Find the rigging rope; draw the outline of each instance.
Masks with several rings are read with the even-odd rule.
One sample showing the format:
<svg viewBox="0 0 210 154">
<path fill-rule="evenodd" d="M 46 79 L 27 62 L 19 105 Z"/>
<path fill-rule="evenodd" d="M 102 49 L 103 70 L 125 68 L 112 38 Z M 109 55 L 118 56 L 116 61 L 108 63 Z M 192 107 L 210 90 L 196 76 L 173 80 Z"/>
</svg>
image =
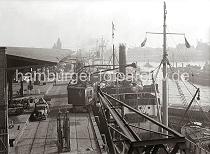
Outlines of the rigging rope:
<svg viewBox="0 0 210 154">
<path fill-rule="evenodd" d="M 203 118 L 205 118 L 208 119 L 209 122 L 210 122 L 210 119 L 203 110 L 202 106 L 200 106 L 199 102 L 195 99 L 194 101 L 196 102 L 201 112 L 203 112 L 203 114 L 201 114 Z M 184 81 L 182 81 L 188 91 L 193 96 L 193 94 L 191 92 L 188 87 L 186 86 L 186 84 L 184 83 Z M 204 114 L 204 115 L 203 115 Z"/>
<path fill-rule="evenodd" d="M 160 64 L 153 70 L 149 72 L 153 74 L 155 70 L 157 70 L 155 76 L 153 76 L 154 78 L 155 84 L 156 82 L 157 76 L 159 72 L 161 66 L 163 62 L 163 60 L 161 60 Z"/>
<path fill-rule="evenodd" d="M 176 48 L 180 57 L 184 58 L 184 61 L 188 61 L 189 60 L 184 57 L 186 57 L 181 51 L 180 47 L 178 46 L 176 46 Z M 168 36 L 168 40 L 171 40 L 172 42 L 172 44 L 173 42 L 175 46 L 177 44 L 172 35 L 169 37 Z M 170 32 L 168 28 L 167 26 L 167 31 Z"/>
<path fill-rule="evenodd" d="M 206 120 L 207 118 L 210 123 L 210 119 L 203 110 L 199 103 L 196 99 L 192 100 L 195 101 L 199 107 L 200 109 L 200 110 L 204 113 L 200 115 L 204 118 L 205 115 Z M 189 93 L 192 95 L 190 96 L 194 96 L 189 89 L 183 80 L 181 78 L 181 80 Z M 171 65 L 168 60 L 168 63 L 170 67 L 170 68 L 172 71 L 173 72 Z M 192 112 L 192 110 L 190 114 L 188 111 L 189 114 L 188 115 L 192 118 L 191 114 Z M 194 87 L 198 90 L 198 89 L 195 85 Z M 185 99 L 186 101 L 186 98 Z M 185 103 L 185 105 L 186 105 L 186 104 Z M 203 114 L 204 114 L 204 115 L 203 116 Z"/>
<path fill-rule="evenodd" d="M 180 47 L 179 46 L 177 47 L 176 48 L 178 52 L 176 53 L 178 53 L 180 57 L 185 58 L 186 57 L 181 51 Z M 199 88 L 192 83 L 193 82 L 187 81 L 194 87 L 196 88 L 194 89 L 198 89 Z M 177 44 L 173 37 L 171 35 L 171 38 L 169 37 L 173 42 L 175 44 Z M 185 59 L 183 60 L 187 61 L 189 60 Z M 169 31 L 167 26 L 167 28 L 168 33 Z"/>
<path fill-rule="evenodd" d="M 158 66 L 159 67 L 157 67 L 153 70 L 151 71 L 152 75 L 152 79 L 155 92 L 156 103 L 157 105 L 157 110 L 158 118 L 159 122 L 162 122 L 161 113 L 160 102 L 158 100 L 157 95 L 156 82 L 157 76 L 158 74 L 163 61 L 163 59 Z M 157 70 L 155 76 L 154 78 L 154 74 L 153 76 L 155 70 Z"/>
<path fill-rule="evenodd" d="M 196 99 L 195 101 L 198 105 L 200 109 L 204 114 L 206 118 L 210 121 L 210 119 L 203 110 L 201 106 L 200 105 Z M 183 80 L 181 80 L 188 91 L 191 95 L 192 97 L 193 95 L 190 91 L 188 87 L 186 85 Z M 181 53 L 180 48 L 176 48 L 178 49 L 178 54 L 181 55 L 182 55 L 182 57 L 186 57 L 184 56 L 183 56 L 182 51 Z M 198 87 L 193 84 L 193 83 L 189 81 L 190 84 L 196 89 L 198 89 Z M 175 41 L 172 36 L 172 41 L 175 42 Z M 172 66 L 170 65 L 169 65 L 170 67 Z M 180 92 L 181 92 L 181 91 L 180 90 Z M 202 114 L 202 116 L 203 116 L 203 115 Z"/>
<path fill-rule="evenodd" d="M 185 105 L 183 106 L 187 106 L 187 100 L 180 86 L 178 81 L 175 81 L 176 85 L 178 89 L 178 91 L 181 97 L 182 103 Z M 172 70 L 172 67 L 170 63 L 169 62 L 168 60 L 168 64 L 170 68 L 170 69 L 172 72 L 173 74 L 175 72 L 173 68 Z M 190 113 L 188 112 L 187 116 L 188 114 L 188 120 L 191 121 L 190 119 L 192 119 L 192 117 Z M 185 115 L 184 113 L 184 117 L 185 119 Z"/>
</svg>

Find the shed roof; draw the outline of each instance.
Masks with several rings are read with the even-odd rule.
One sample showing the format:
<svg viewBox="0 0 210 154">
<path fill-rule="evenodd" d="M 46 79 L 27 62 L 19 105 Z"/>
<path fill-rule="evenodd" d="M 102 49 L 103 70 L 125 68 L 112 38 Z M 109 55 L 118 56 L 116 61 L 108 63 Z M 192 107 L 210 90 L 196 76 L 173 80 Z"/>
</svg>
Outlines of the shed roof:
<svg viewBox="0 0 210 154">
<path fill-rule="evenodd" d="M 57 49 L 39 48 L 20 47 L 5 47 L 5 51 L 7 58 L 7 66 L 10 67 L 26 66 L 31 65 L 53 64 L 55 64 L 59 62 L 64 58 L 72 54 L 72 51 L 68 49 Z"/>
</svg>

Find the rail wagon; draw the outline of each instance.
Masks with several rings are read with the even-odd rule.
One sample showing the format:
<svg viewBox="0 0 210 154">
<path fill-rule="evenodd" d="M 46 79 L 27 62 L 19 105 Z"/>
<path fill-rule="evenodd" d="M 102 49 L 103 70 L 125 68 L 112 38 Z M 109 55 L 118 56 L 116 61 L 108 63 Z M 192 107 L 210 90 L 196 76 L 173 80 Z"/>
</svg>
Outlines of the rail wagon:
<svg viewBox="0 0 210 154">
<path fill-rule="evenodd" d="M 74 106 L 83 106 L 87 105 L 91 103 L 93 99 L 93 87 L 89 86 L 81 86 L 77 85 L 73 86 L 74 85 L 68 85 L 67 89 L 68 93 L 68 104 L 72 104 Z"/>
</svg>

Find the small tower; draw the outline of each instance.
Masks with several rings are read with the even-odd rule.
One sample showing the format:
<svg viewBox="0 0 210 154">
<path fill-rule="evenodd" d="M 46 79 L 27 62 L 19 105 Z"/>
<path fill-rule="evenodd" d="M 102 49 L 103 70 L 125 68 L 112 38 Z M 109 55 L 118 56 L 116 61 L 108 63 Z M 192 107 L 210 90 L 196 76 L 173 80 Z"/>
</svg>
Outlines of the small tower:
<svg viewBox="0 0 210 154">
<path fill-rule="evenodd" d="M 62 44 L 60 39 L 59 37 L 56 43 L 54 43 L 53 48 L 54 49 L 62 49 Z"/>
<path fill-rule="evenodd" d="M 62 44 L 60 40 L 60 38 L 58 38 L 57 43 L 57 49 L 61 49 L 62 48 Z"/>
</svg>

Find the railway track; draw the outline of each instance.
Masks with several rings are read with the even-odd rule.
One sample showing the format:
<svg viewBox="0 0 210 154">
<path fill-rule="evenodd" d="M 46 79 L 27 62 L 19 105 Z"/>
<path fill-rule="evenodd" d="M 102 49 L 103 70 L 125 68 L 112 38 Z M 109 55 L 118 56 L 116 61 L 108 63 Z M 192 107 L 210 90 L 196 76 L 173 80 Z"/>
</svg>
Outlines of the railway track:
<svg viewBox="0 0 210 154">
<path fill-rule="evenodd" d="M 44 149 L 43 154 L 45 154 L 47 142 L 49 130 L 50 122 L 52 121 L 51 117 L 48 122 L 46 136 L 45 136 Z"/>
<path fill-rule="evenodd" d="M 40 120 L 37 125 L 35 133 L 33 138 L 32 143 L 29 150 L 29 154 L 31 154 L 33 148 L 34 142 L 36 138 L 38 130 L 40 124 Z"/>
<path fill-rule="evenodd" d="M 36 126 L 36 129 L 34 133 L 32 141 L 30 146 L 29 151 L 28 153 L 30 154 L 34 154 L 38 152 L 39 154 L 42 153 L 46 153 L 46 148 L 48 136 L 50 131 L 49 128 L 51 120 L 48 120 L 44 121 L 39 121 Z"/>
</svg>

